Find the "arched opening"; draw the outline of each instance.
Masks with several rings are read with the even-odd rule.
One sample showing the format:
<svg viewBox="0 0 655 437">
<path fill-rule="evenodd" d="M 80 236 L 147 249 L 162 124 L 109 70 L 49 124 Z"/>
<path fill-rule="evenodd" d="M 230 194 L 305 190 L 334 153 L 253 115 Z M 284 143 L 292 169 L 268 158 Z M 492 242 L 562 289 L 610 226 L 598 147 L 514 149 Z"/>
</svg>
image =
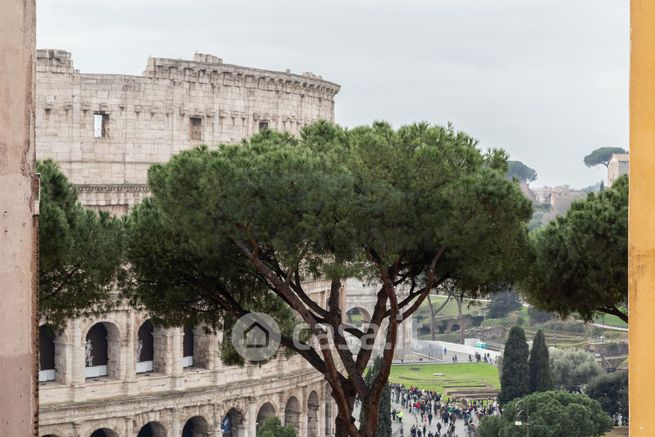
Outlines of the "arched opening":
<svg viewBox="0 0 655 437">
<path fill-rule="evenodd" d="M 94 378 L 108 376 L 115 378 L 119 376 L 118 361 L 121 353 L 120 348 L 121 341 L 120 341 L 118 328 L 114 324 L 107 322 L 99 322 L 92 326 L 87 332 L 84 345 L 85 353 L 85 378 Z"/>
<path fill-rule="evenodd" d="M 46 435 L 41 436 L 43 437 L 58 437 L 58 436 L 53 434 L 50 434 Z"/>
<path fill-rule="evenodd" d="M 244 428 L 244 419 L 243 414 L 238 410 L 232 407 L 224 417 L 221 423 L 221 429 L 223 433 L 223 437 L 238 437 L 243 435 Z"/>
<path fill-rule="evenodd" d="M 53 326 L 49 324 L 44 324 L 39 327 L 39 382 L 51 381 L 56 379 L 55 358 L 55 331 Z"/>
<path fill-rule="evenodd" d="M 149 422 L 140 429 L 136 437 L 167 437 L 166 431 L 162 424 L 158 422 Z"/>
<path fill-rule="evenodd" d="M 293 426 L 297 433 L 299 432 L 300 428 L 300 406 L 297 398 L 292 396 L 288 400 L 286 404 L 285 411 L 285 426 L 289 425 Z"/>
<path fill-rule="evenodd" d="M 332 416 L 332 405 L 331 388 L 326 384 L 324 392 L 325 392 L 325 419 L 324 423 L 325 427 L 325 433 L 327 436 L 332 435 L 333 431 L 334 422 Z"/>
<path fill-rule="evenodd" d="M 99 377 L 108 375 L 108 333 L 104 323 L 97 323 L 87 332 L 85 344 L 85 362 L 86 360 L 85 377 L 88 378 Z M 102 437 L 102 433 L 97 436 L 93 435 L 92 437 Z"/>
<path fill-rule="evenodd" d="M 182 433 L 182 437 L 207 437 L 209 429 L 208 422 L 201 416 L 195 416 L 186 421 Z"/>
<path fill-rule="evenodd" d="M 117 437 L 117 434 L 113 431 L 107 428 L 103 428 L 97 430 L 92 433 L 89 437 Z"/>
<path fill-rule="evenodd" d="M 183 335 L 183 368 L 193 367 L 194 363 L 194 336 L 193 327 L 185 327 Z"/>
<path fill-rule="evenodd" d="M 318 437 L 319 428 L 318 423 L 319 398 L 316 391 L 312 391 L 308 397 L 307 406 L 307 429 L 308 437 Z"/>
<path fill-rule="evenodd" d="M 136 347 L 136 372 L 141 373 L 152 372 L 154 368 L 154 341 L 153 334 L 154 328 L 152 323 L 150 320 L 146 320 L 140 327 L 138 331 Z"/>
<path fill-rule="evenodd" d="M 275 416 L 275 409 L 271 403 L 267 402 L 260 408 L 257 417 L 256 426 L 258 431 L 261 424 L 262 425 L 267 418 Z"/>
<path fill-rule="evenodd" d="M 369 312 L 363 308 L 359 307 L 354 307 L 349 309 L 346 313 L 348 323 L 358 328 L 360 328 L 369 323 L 371 319 Z"/>
</svg>

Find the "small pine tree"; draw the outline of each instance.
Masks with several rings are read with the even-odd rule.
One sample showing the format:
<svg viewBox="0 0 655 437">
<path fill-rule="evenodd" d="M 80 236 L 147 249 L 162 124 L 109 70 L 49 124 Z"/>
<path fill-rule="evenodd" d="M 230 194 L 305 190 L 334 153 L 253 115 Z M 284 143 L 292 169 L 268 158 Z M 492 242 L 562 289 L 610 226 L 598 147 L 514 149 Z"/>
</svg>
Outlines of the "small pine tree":
<svg viewBox="0 0 655 437">
<path fill-rule="evenodd" d="M 538 392 L 553 390 L 553 384 L 549 360 L 549 353 L 542 330 L 538 330 L 535 336 L 529 360 L 529 387 L 531 393 Z"/>
<path fill-rule="evenodd" d="M 503 404 L 516 398 L 521 397 L 529 393 L 529 369 L 528 362 L 529 348 L 525 338 L 525 332 L 520 326 L 514 326 L 510 331 L 508 338 L 505 344 L 505 348 L 503 356 L 503 364 L 501 378 L 501 391 L 499 395 L 499 401 Z"/>
<path fill-rule="evenodd" d="M 375 437 L 390 437 L 392 432 L 391 417 L 391 392 L 388 383 L 381 394 L 379 404 L 379 413 Z M 367 386 L 370 386 L 379 372 L 382 362 L 382 357 L 378 356 L 374 361 L 373 366 L 367 372 L 365 379 Z M 360 412 L 360 423 L 364 423 L 366 416 L 366 412 L 362 409 Z"/>
</svg>

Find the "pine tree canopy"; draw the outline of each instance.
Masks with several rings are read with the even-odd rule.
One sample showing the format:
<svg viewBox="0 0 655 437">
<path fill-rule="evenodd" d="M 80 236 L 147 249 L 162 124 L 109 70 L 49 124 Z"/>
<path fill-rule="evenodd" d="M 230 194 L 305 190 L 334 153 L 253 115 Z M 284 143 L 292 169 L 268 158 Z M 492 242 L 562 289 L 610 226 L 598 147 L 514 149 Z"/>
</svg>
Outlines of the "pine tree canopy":
<svg viewBox="0 0 655 437">
<path fill-rule="evenodd" d="M 100 313 L 105 311 L 115 303 L 109 293 L 118 277 L 122 260 L 123 229 L 121 219 L 113 218 L 103 212 L 98 213 L 82 207 L 77 198 L 76 190 L 67 180 L 54 161 L 47 160 L 37 163 L 41 184 L 39 226 L 39 311 L 41 316 L 57 328 L 62 328 L 68 319 L 73 317 Z"/>
<path fill-rule="evenodd" d="M 527 275 L 520 288 L 530 303 L 543 310 L 556 312 L 565 317 L 572 313 L 577 313 L 588 322 L 599 312 L 614 315 L 627 322 L 628 314 L 624 307 L 627 301 L 628 267 L 628 179 L 623 175 L 608 189 L 598 194 L 590 194 L 586 200 L 574 202 L 565 216 L 561 216 L 531 235 L 531 247 L 534 257 Z"/>
</svg>

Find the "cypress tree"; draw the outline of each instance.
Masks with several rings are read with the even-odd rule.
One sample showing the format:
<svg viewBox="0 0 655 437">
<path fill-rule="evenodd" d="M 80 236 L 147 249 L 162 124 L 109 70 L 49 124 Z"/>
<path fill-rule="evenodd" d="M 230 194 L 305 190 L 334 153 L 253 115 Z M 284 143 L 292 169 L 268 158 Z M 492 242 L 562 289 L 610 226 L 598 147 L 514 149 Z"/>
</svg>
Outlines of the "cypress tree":
<svg viewBox="0 0 655 437">
<path fill-rule="evenodd" d="M 506 342 L 503 357 L 503 364 L 501 378 L 501 391 L 498 398 L 501 403 L 504 404 L 516 398 L 521 397 L 529 393 L 529 369 L 528 364 L 529 348 L 525 338 L 525 332 L 520 326 L 514 326 L 510 331 L 508 338 Z"/>
<path fill-rule="evenodd" d="M 392 432 L 391 417 L 391 393 L 389 385 L 387 383 L 380 397 L 379 406 L 379 413 L 375 437 L 390 437 Z M 368 370 L 365 379 L 366 384 L 370 387 L 378 373 L 382 363 L 382 357 L 378 356 L 374 361 L 372 368 Z M 360 412 L 360 423 L 365 422 L 366 412 L 362 409 Z"/>
<path fill-rule="evenodd" d="M 535 336 L 530 354 L 529 363 L 529 384 L 530 392 L 535 392 L 548 391 L 553 389 L 553 384 L 549 359 L 549 353 L 542 330 L 538 330 Z"/>
</svg>

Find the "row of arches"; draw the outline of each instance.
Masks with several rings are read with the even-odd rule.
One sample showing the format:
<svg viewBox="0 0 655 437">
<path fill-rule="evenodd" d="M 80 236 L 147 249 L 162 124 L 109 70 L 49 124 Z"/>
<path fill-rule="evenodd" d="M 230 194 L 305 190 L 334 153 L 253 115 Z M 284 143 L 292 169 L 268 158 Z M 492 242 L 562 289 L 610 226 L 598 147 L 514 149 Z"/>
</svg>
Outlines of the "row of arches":
<svg viewBox="0 0 655 437">
<path fill-rule="evenodd" d="M 220 427 L 223 437 L 239 437 L 244 435 L 246 423 L 244 413 L 236 408 L 231 408 L 221 420 Z M 212 430 L 209 421 L 201 415 L 197 415 L 186 420 L 182 428 L 181 437 L 203 437 L 211 435 Z M 307 399 L 307 437 L 318 437 L 319 433 L 318 423 L 319 397 L 316 391 L 312 390 Z M 300 423 L 301 415 L 300 404 L 296 396 L 290 396 L 287 400 L 284 411 L 284 425 L 292 425 L 299 434 L 301 429 Z M 162 422 L 150 421 L 136 430 L 136 437 L 173 437 Z M 256 418 L 256 431 L 262 425 L 267 418 L 277 415 L 274 405 L 270 402 L 265 402 L 259 409 Z M 118 433 L 110 428 L 104 427 L 92 431 L 88 437 L 119 437 Z M 325 412 L 325 420 L 327 426 L 332 420 L 328 401 Z M 41 437 L 60 437 L 53 434 L 48 434 Z M 326 426 L 326 435 L 330 435 L 327 431 L 330 427 Z"/>
<path fill-rule="evenodd" d="M 99 322 L 90 327 L 84 338 L 84 357 L 85 367 L 84 372 L 86 378 L 108 377 L 117 377 L 118 367 L 116 362 L 120 354 L 121 341 L 119 330 L 115 324 L 108 322 Z M 39 327 L 39 381 L 43 382 L 55 380 L 57 372 L 57 357 L 56 353 L 57 343 L 57 334 L 52 325 L 44 324 Z M 140 326 L 137 332 L 135 345 L 136 373 L 146 373 L 155 371 L 155 343 L 154 339 L 155 327 L 150 320 L 146 320 Z M 193 328 L 189 327 L 183 329 L 182 368 L 192 367 L 197 363 L 194 359 L 194 351 L 195 337 Z"/>
</svg>

